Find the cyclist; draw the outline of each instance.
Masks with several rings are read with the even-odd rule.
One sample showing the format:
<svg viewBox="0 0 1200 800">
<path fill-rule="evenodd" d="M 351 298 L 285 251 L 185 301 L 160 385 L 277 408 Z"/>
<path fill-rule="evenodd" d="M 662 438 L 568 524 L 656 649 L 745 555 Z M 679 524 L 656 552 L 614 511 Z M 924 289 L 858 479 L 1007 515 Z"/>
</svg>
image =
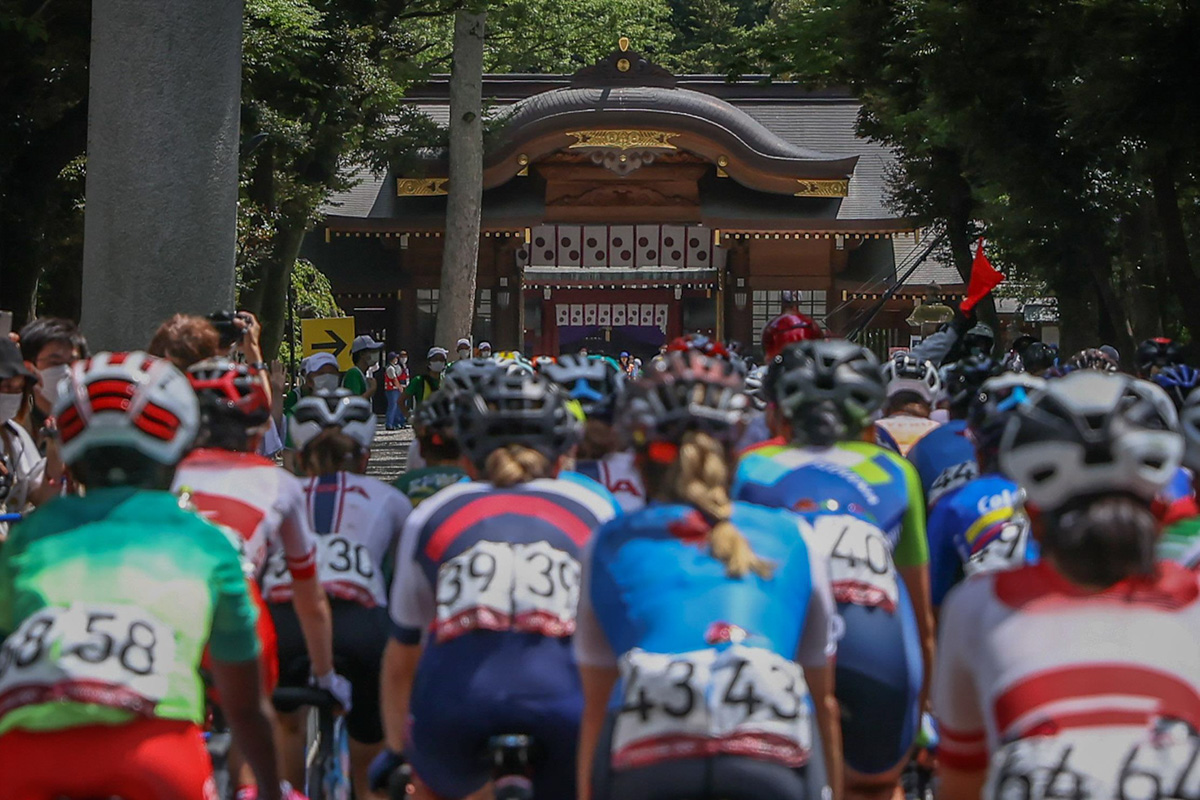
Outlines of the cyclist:
<svg viewBox="0 0 1200 800">
<path fill-rule="evenodd" d="M 972 401 L 985 381 L 999 373 L 1000 366 L 986 356 L 970 356 L 948 367 L 944 391 L 947 402 L 950 421 L 932 430 L 913 445 L 907 456 L 917 469 L 928 510 L 932 509 L 943 495 L 978 476 L 979 470 L 974 446 L 967 433 L 967 414 Z"/>
<path fill-rule="evenodd" d="M 258 369 L 219 358 L 196 363 L 187 375 L 199 399 L 202 420 L 196 448 L 182 461 L 175 477 L 175 489 L 187 492 L 202 515 L 235 533 L 243 553 L 244 569 L 260 613 L 258 622 L 265 689 L 273 692 L 279 675 L 275 630 L 258 588 L 271 543 L 282 547 L 293 579 L 293 603 L 303 626 L 317 685 L 334 693 L 343 708 L 350 708 L 350 686 L 333 669 L 330 606 L 316 574 L 316 542 L 305 518 L 304 493 L 297 478 L 255 452 L 260 438 L 269 421 L 270 404 Z"/>
<path fill-rule="evenodd" d="M 942 390 L 942 382 L 932 362 L 920 360 L 907 353 L 900 352 L 882 366 L 882 371 L 887 390 L 887 398 L 883 412 L 883 418 L 875 421 L 875 442 L 905 456 L 914 444 L 940 424 L 929 418 Z"/>
<path fill-rule="evenodd" d="M 1200 647 L 1195 632 L 1200 624 L 1200 588 L 1195 575 L 1174 564 L 1154 562 L 1157 523 L 1148 505 L 1174 473 L 1183 450 L 1172 405 L 1159 387 L 1129 377 L 1081 370 L 1049 384 L 1013 413 L 1000 442 L 1000 464 L 1007 475 L 1024 487 L 1043 558 L 1035 565 L 973 577 L 951 592 L 944 607 L 933 705 L 941 724 L 941 796 L 953 800 L 984 797 L 1162 797 L 1189 792 L 1200 743 Z"/>
<path fill-rule="evenodd" d="M 198 669 L 206 642 L 212 655 L 211 673 L 224 699 L 224 713 L 268 799 L 287 796 L 277 777 L 271 725 L 260 688 L 254 605 L 243 578 L 236 550 L 219 528 L 204 521 L 168 492 L 176 462 L 191 444 L 199 425 L 199 408 L 186 378 L 168 362 L 137 353 L 103 353 L 72 366 L 66 388 L 52 409 L 61 423 L 64 459 L 87 495 L 58 497 L 15 528 L 0 552 L 0 770 L 4 796 L 16 800 L 118 796 L 126 800 L 203 800 L 215 796 L 211 765 L 199 732 L 205 709 Z"/>
<path fill-rule="evenodd" d="M 760 342 L 767 361 L 774 359 L 787 345 L 800 341 L 825 338 L 826 334 L 813 319 L 801 313 L 789 311 L 781 314 L 768 322 L 761 331 Z"/>
<path fill-rule="evenodd" d="M 1181 363 L 1181 355 L 1179 346 L 1171 339 L 1163 337 L 1157 337 L 1144 340 L 1139 345 L 1135 354 L 1136 369 L 1139 377 L 1147 379 L 1154 377 L 1161 369 Z"/>
<path fill-rule="evenodd" d="M 393 632 L 384 657 L 382 702 L 387 749 L 372 766 L 373 784 L 379 788 L 400 762 L 403 749 L 413 769 L 416 783 L 443 798 L 463 798 L 481 789 L 489 779 L 489 765 L 483 755 L 488 737 L 506 733 L 532 734 L 542 754 L 534 765 L 533 787 L 538 798 L 574 797 L 574 755 L 582 698 L 569 640 L 575 628 L 580 553 L 595 529 L 614 515 L 612 505 L 577 483 L 555 478 L 580 435 L 580 424 L 558 386 L 527 370 L 493 370 L 472 395 L 455 404 L 456 436 L 474 481 L 450 486 L 425 502 L 410 516 L 401 539 L 390 605 Z"/>
<path fill-rule="evenodd" d="M 1087 348 L 1080 351 L 1070 358 L 1064 366 L 1064 372 L 1079 370 L 1090 370 L 1111 373 L 1115 373 L 1119 371 L 1118 363 L 1110 356 L 1099 348 Z"/>
<path fill-rule="evenodd" d="M 468 479 L 466 472 L 460 465 L 460 449 L 454 437 L 453 422 L 453 395 L 448 389 L 439 389 L 419 407 L 413 419 L 414 433 L 424 460 L 425 466 L 407 471 L 391 484 L 406 495 L 414 507 L 446 487 Z"/>
<path fill-rule="evenodd" d="M 1165 527 L 1156 549 L 1160 558 L 1173 561 L 1193 570 L 1200 568 L 1200 515 L 1177 520 Z M 1200 388 L 1190 393 L 1179 412 L 1180 429 L 1185 441 L 1184 465 L 1192 475 L 1193 489 L 1199 482 L 1195 476 L 1200 475 Z"/>
<path fill-rule="evenodd" d="M 593 479 L 612 493 L 624 512 L 635 510 L 645 505 L 645 491 L 631 451 L 621 447 L 613 423 L 614 413 L 623 395 L 626 383 L 624 372 L 606 360 L 566 354 L 553 363 L 542 365 L 538 371 L 562 388 L 568 397 L 578 402 L 586 419 L 583 436 L 576 455 L 574 471 Z"/>
<path fill-rule="evenodd" d="M 806 341 L 786 348 L 772 363 L 766 385 L 773 428 L 790 444 L 763 446 L 743 456 L 734 485 L 734 498 L 769 506 L 787 508 L 811 517 L 820 535 L 816 542 L 831 558 L 835 594 L 846 628 L 837 659 L 837 696 L 843 710 L 842 726 L 847 796 L 880 798 L 895 791 L 919 730 L 920 714 L 932 667 L 934 628 L 930 597 L 924 502 L 915 468 L 902 457 L 877 445 L 857 440 L 884 400 L 885 389 L 877 361 L 869 351 L 844 340 Z M 844 521 L 845 514 L 871 524 Z"/>
<path fill-rule="evenodd" d="M 352 684 L 352 706 L 345 717 L 351 745 L 354 784 L 365 793 L 367 766 L 381 748 L 382 730 L 379 712 L 379 671 L 387 635 L 385 556 L 393 550 L 412 507 L 404 494 L 365 473 L 375 432 L 375 417 L 369 401 L 343 388 L 321 392 L 300 401 L 294 409 L 294 435 L 299 451 L 299 462 L 308 478 L 304 484 L 306 519 L 317 540 L 317 575 L 332 605 L 334 659 Z M 292 603 L 292 581 L 283 550 L 274 549 L 269 557 L 262 587 L 277 633 L 282 686 L 302 686 L 308 683 L 311 667 L 300 622 Z M 291 715 L 283 720 L 294 741 L 285 751 L 290 778 L 298 783 L 304 772 L 302 717 Z"/>
<path fill-rule="evenodd" d="M 584 686 L 585 708 L 579 746 L 580 798 L 646 800 L 663 797 L 784 798 L 821 798 L 827 771 L 836 797 L 840 796 L 836 750 L 839 734 L 830 663 L 835 650 L 834 611 L 825 562 L 812 545 L 810 528 L 799 517 L 730 500 L 728 492 L 733 450 L 747 403 L 740 377 L 731 364 L 692 352 L 674 353 L 633 389 L 623 419 L 652 499 L 646 508 L 608 523 L 588 546 L 575 647 Z M 820 738 L 827 741 L 830 764 L 822 764 Z"/>
<path fill-rule="evenodd" d="M 1029 533 L 1029 521 L 1023 510 L 1021 489 L 1000 472 L 998 461 L 999 440 L 1006 423 L 1014 411 L 1027 401 L 1029 395 L 1045 386 L 1042 379 L 1019 373 L 1009 373 L 986 380 L 970 401 L 968 441 L 972 442 L 977 458 L 977 476 L 945 492 L 930 513 L 927 525 L 930 555 L 931 597 L 935 609 L 941 606 L 948 591 L 966 575 L 1009 568 L 1036 560 L 1037 548 Z"/>
</svg>

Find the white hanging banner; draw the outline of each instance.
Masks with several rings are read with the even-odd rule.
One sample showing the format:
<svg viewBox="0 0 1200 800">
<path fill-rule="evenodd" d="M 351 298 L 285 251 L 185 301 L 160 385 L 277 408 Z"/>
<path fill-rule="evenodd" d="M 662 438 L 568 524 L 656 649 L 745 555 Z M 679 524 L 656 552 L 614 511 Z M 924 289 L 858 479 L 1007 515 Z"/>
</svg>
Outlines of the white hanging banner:
<svg viewBox="0 0 1200 800">
<path fill-rule="evenodd" d="M 626 322 L 627 318 L 626 307 L 624 304 L 616 304 L 612 306 L 612 326 L 623 326 L 627 324 Z"/>
<path fill-rule="evenodd" d="M 570 325 L 577 326 L 584 324 L 583 304 L 570 304 Z"/>
<path fill-rule="evenodd" d="M 641 304 L 640 309 L 640 324 L 643 326 L 650 326 L 655 324 L 654 315 L 654 310 L 655 308 L 653 304 Z"/>
<path fill-rule="evenodd" d="M 586 304 L 584 311 L 584 325 L 597 325 L 597 304 L 591 303 L 593 304 Z"/>
<path fill-rule="evenodd" d="M 654 323 L 666 334 L 668 324 L 669 308 L 668 304 L 656 304 L 654 308 L 655 318 Z"/>
<path fill-rule="evenodd" d="M 556 325 L 567 325 L 569 322 L 569 305 L 560 303 L 556 305 Z"/>
<path fill-rule="evenodd" d="M 626 303 L 627 315 L 627 324 L 633 326 L 640 325 L 640 304 L 636 303 Z"/>
<path fill-rule="evenodd" d="M 598 304 L 597 324 L 601 326 L 608 326 L 612 325 L 612 304 Z"/>
</svg>

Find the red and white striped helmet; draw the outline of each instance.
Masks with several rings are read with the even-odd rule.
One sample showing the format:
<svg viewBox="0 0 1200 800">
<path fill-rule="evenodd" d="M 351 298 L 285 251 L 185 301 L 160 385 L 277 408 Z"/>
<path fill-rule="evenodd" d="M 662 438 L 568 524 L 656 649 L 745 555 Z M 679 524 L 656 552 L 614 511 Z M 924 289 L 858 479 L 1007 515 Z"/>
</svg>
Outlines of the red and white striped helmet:
<svg viewBox="0 0 1200 800">
<path fill-rule="evenodd" d="M 67 464 L 74 464 L 96 447 L 114 446 L 132 449 L 159 463 L 170 465 L 177 463 L 192 445 L 199 427 L 198 401 L 186 377 L 168 361 L 136 351 L 128 353 L 99 353 L 87 360 L 76 362 L 71 368 L 68 389 L 60 397 L 54 409 L 62 442 L 62 455 Z"/>
</svg>

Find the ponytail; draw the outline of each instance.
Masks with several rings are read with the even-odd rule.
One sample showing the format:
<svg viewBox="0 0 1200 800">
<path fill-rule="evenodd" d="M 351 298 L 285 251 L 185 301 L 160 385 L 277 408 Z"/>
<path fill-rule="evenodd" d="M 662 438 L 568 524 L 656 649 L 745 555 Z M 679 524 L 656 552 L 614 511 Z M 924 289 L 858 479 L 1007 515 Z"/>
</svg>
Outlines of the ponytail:
<svg viewBox="0 0 1200 800">
<path fill-rule="evenodd" d="M 715 439 L 705 433 L 689 432 L 683 436 L 676 459 L 666 470 L 646 469 L 644 479 L 659 499 L 681 501 L 694 506 L 712 525 L 708 535 L 709 546 L 713 556 L 724 564 L 729 577 L 741 578 L 752 572 L 764 578 L 771 578 L 773 566 L 753 552 L 749 543 L 732 522 L 733 506 L 728 490 L 730 473 L 725 450 Z"/>
<path fill-rule="evenodd" d="M 585 425 L 582 440 L 578 447 L 576 458 L 580 460 L 600 460 L 619 449 L 618 437 L 612 426 L 605 422 L 589 418 Z"/>
<path fill-rule="evenodd" d="M 497 488 L 508 488 L 540 478 L 551 477 L 553 465 L 546 456 L 534 449 L 519 445 L 508 445 L 497 449 L 488 455 L 484 464 L 483 477 Z"/>
<path fill-rule="evenodd" d="M 310 477 L 334 474 L 338 472 L 359 472 L 360 461 L 363 451 L 359 443 L 337 428 L 327 428 L 307 443 L 300 454 L 300 465 Z"/>
<path fill-rule="evenodd" d="M 1076 502 L 1046 521 L 1040 537 L 1043 552 L 1052 556 L 1058 571 L 1070 581 L 1087 586 L 1108 587 L 1127 578 L 1152 576 L 1156 568 L 1155 547 L 1158 534 L 1158 521 L 1145 504 L 1128 495 L 1107 495 L 1092 497 Z"/>
</svg>

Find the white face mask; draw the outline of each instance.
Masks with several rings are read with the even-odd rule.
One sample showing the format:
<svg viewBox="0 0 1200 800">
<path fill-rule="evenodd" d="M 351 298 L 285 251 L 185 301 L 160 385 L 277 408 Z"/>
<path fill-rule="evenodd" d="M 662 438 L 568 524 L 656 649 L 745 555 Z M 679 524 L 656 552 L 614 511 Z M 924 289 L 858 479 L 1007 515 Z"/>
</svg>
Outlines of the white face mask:
<svg viewBox="0 0 1200 800">
<path fill-rule="evenodd" d="M 20 410 L 23 397 L 23 393 L 0 393 L 0 423 L 4 423 L 14 418 Z"/>
<path fill-rule="evenodd" d="M 325 374 L 321 375 L 317 375 L 313 377 L 313 385 L 315 391 L 332 391 L 338 388 L 340 381 L 339 376 L 335 374 Z"/>
<path fill-rule="evenodd" d="M 41 370 L 42 385 L 39 389 L 41 396 L 45 399 L 52 409 L 60 396 L 60 383 L 70 375 L 70 365 L 62 364 Z"/>
<path fill-rule="evenodd" d="M 445 362 L 439 361 L 434 361 L 429 364 L 430 371 L 436 374 L 440 373 L 444 370 L 445 366 Z"/>
<path fill-rule="evenodd" d="M 459 349 L 457 352 L 460 360 L 467 359 L 470 355 L 470 350 L 466 349 Z"/>
<path fill-rule="evenodd" d="M 480 356 L 483 358 L 490 358 L 492 355 L 492 351 L 485 349 L 480 351 Z"/>
<path fill-rule="evenodd" d="M 398 362 L 400 366 L 405 366 L 407 365 L 408 359 L 406 358 L 400 358 Z"/>
</svg>

